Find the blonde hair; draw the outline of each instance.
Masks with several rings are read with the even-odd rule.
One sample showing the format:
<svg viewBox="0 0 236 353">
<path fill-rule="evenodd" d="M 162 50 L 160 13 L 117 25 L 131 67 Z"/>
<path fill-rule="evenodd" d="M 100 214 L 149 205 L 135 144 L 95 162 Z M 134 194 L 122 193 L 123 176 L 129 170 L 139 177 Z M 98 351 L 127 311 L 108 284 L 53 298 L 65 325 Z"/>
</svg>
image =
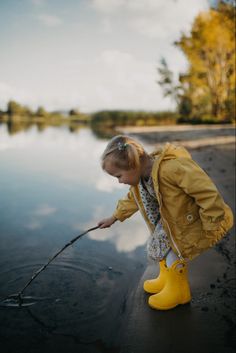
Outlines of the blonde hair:
<svg viewBox="0 0 236 353">
<path fill-rule="evenodd" d="M 101 159 L 102 168 L 105 169 L 105 162 L 109 159 L 115 167 L 125 170 L 134 169 L 140 167 L 140 161 L 148 156 L 142 145 L 137 141 L 127 136 L 123 135 L 117 135 L 111 139 L 103 153 Z"/>
</svg>

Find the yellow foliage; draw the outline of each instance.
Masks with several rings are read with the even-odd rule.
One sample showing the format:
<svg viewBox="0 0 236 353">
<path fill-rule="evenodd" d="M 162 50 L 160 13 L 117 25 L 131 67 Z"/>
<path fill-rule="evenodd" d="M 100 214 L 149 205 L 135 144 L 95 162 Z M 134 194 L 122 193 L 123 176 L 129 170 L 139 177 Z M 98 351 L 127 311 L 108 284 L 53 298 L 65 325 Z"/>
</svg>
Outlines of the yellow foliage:
<svg viewBox="0 0 236 353">
<path fill-rule="evenodd" d="M 210 110 L 213 116 L 220 120 L 224 120 L 227 114 L 227 104 L 233 103 L 235 88 L 235 53 L 234 26 L 233 19 L 228 16 L 223 12 L 211 9 L 207 12 L 200 13 L 196 18 L 193 24 L 190 36 L 183 35 L 177 44 L 185 54 L 189 62 L 189 69 L 187 74 L 181 77 L 181 81 L 185 88 L 185 96 L 188 95 L 191 99 L 193 107 L 199 111 L 199 105 L 205 112 Z"/>
</svg>

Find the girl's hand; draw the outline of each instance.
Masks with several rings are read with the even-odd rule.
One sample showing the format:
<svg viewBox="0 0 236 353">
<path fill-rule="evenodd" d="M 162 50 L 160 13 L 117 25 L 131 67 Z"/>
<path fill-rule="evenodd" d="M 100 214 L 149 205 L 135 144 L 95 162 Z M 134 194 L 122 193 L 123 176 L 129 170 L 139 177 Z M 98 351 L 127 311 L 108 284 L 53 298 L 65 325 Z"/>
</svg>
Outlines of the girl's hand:
<svg viewBox="0 0 236 353">
<path fill-rule="evenodd" d="M 110 227 L 111 225 L 117 221 L 117 220 L 113 215 L 112 217 L 101 220 L 98 224 L 99 228 L 102 228 L 100 229 Z"/>
</svg>

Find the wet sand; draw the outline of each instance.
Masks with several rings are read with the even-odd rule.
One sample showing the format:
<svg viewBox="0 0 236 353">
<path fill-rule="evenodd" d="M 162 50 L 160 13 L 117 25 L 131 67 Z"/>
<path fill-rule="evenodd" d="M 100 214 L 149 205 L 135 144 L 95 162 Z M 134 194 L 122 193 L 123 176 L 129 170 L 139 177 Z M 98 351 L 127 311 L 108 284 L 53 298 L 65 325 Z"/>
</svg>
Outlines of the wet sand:
<svg viewBox="0 0 236 353">
<path fill-rule="evenodd" d="M 192 300 L 190 304 L 184 305 L 171 310 L 162 312 L 151 309 L 147 306 L 148 295 L 143 291 L 142 287 L 144 280 L 155 277 L 158 272 L 156 265 L 150 264 L 145 271 L 137 287 L 133 291 L 129 301 L 129 312 L 124 334 L 121 353 L 191 353 L 229 353 L 234 352 L 236 347 L 235 334 L 235 249 L 235 227 L 223 240 L 213 248 L 207 251 L 189 264 L 189 277 L 192 295 Z M 199 147 L 189 150 L 193 157 L 212 178 L 228 204 L 235 210 L 235 144 L 233 143 L 202 147 L 200 142 Z M 132 132 L 132 136 L 147 143 L 155 144 L 159 142 L 159 136 L 154 133 Z M 193 131 L 189 136 L 193 141 L 196 137 Z M 217 132 L 215 137 L 217 142 Z"/>
</svg>

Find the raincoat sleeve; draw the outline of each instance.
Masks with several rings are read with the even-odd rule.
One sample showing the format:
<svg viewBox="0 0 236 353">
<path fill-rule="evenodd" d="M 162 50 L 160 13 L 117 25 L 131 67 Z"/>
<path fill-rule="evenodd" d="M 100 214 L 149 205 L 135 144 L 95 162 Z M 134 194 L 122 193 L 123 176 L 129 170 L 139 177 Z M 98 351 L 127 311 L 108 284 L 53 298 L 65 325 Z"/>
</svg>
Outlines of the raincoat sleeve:
<svg viewBox="0 0 236 353">
<path fill-rule="evenodd" d="M 133 214 L 139 210 L 138 206 L 134 198 L 132 191 L 129 191 L 127 195 L 123 199 L 119 200 L 115 211 L 113 215 L 116 218 L 120 221 L 122 222 L 126 219 L 133 215 Z"/>
<path fill-rule="evenodd" d="M 215 185 L 209 176 L 202 170 L 200 166 L 191 159 L 185 158 L 176 158 L 178 159 L 172 160 L 174 165 L 174 171 L 172 168 L 172 173 L 168 173 L 170 178 L 172 179 L 172 183 L 175 183 L 179 187 L 187 194 L 194 199 L 199 208 L 199 215 L 201 219 L 203 228 L 205 230 L 216 230 L 220 227 L 220 222 L 224 219 L 225 213 L 225 204 Z"/>
</svg>

